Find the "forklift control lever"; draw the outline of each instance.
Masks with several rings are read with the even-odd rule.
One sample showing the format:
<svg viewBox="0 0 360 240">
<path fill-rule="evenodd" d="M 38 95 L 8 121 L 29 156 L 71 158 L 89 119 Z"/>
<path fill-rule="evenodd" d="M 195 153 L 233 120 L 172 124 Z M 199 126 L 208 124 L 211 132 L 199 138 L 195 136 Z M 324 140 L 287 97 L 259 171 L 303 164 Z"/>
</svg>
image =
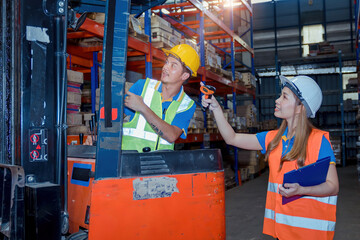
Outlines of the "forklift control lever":
<svg viewBox="0 0 360 240">
<path fill-rule="evenodd" d="M 79 136 L 79 142 L 81 146 L 83 143 L 84 134 L 82 133 L 80 133 Z"/>
</svg>

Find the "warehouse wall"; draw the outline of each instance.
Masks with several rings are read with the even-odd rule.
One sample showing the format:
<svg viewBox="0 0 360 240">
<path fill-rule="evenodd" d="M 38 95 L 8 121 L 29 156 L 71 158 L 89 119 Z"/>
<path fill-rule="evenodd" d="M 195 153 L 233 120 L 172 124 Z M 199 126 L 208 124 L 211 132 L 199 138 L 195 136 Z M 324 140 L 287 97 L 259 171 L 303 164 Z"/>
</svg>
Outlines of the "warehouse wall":
<svg viewBox="0 0 360 240">
<path fill-rule="evenodd" d="M 275 66 L 276 50 L 278 54 L 278 60 L 285 62 L 301 62 L 302 50 L 301 44 L 303 40 L 301 36 L 301 30 L 304 25 L 323 24 L 325 29 L 324 40 L 328 41 L 334 46 L 335 52 L 341 49 L 345 56 L 350 58 L 354 56 L 354 41 L 353 37 L 354 25 L 354 12 L 353 1 L 347 0 L 340 1 L 336 0 L 316 1 L 300 0 L 296 1 L 292 0 L 283 0 L 285 1 L 266 2 L 253 5 L 253 16 L 255 59 L 255 66 Z"/>
</svg>

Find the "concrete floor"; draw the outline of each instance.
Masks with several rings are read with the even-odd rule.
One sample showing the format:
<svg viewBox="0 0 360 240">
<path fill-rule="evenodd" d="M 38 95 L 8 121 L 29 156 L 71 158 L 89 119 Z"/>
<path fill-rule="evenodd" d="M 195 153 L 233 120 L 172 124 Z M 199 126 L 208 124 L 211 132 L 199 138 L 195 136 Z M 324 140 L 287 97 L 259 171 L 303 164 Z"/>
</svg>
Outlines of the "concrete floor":
<svg viewBox="0 0 360 240">
<path fill-rule="evenodd" d="M 269 240 L 274 238 L 262 234 L 263 217 L 264 213 L 268 175 L 268 170 L 260 176 L 252 180 L 245 182 L 242 186 L 233 188 L 226 191 L 225 195 L 226 199 L 226 240 Z M 360 239 L 360 184 L 358 180 L 356 166 L 352 165 L 347 167 L 337 167 L 339 177 L 340 187 L 340 191 L 338 196 L 337 213 L 337 222 L 334 240 L 349 240 Z"/>
</svg>

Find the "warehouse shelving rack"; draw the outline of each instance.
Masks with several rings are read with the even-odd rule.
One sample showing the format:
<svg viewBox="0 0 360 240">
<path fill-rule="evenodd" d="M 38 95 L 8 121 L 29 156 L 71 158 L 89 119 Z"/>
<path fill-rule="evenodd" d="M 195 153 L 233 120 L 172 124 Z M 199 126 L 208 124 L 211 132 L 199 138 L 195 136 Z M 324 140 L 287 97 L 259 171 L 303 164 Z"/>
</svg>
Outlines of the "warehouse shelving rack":
<svg viewBox="0 0 360 240">
<path fill-rule="evenodd" d="M 251 36 L 251 44 L 250 46 L 236 34 L 234 32 L 233 12 L 234 8 L 230 8 L 230 27 L 226 26 L 221 20 L 206 8 L 204 6 L 200 1 L 194 0 L 187 0 L 189 1 L 176 4 L 170 4 L 159 6 L 152 8 L 153 11 L 158 10 L 157 14 L 159 15 L 169 22 L 177 29 L 187 35 L 193 37 L 197 37 L 200 48 L 201 67 L 198 73 L 201 75 L 201 79 L 190 81 L 190 84 L 202 82 L 213 85 L 217 88 L 217 95 L 222 96 L 226 99 L 227 94 L 233 93 L 233 104 L 234 114 L 236 114 L 236 94 L 250 93 L 255 99 L 255 91 L 247 88 L 205 69 L 205 51 L 204 40 L 208 41 L 215 47 L 217 52 L 223 55 L 224 60 L 229 55 L 233 79 L 235 79 L 235 52 L 243 52 L 248 51 L 251 55 L 251 67 L 249 67 L 253 75 L 255 75 L 254 63 L 253 59 L 254 55 L 252 40 L 252 12 L 251 1 L 241 0 L 242 8 L 248 10 L 250 13 L 250 29 L 249 29 Z M 183 16 L 196 15 L 196 21 L 183 21 L 184 17 L 178 19 L 172 18 L 176 16 Z M 230 38 L 230 42 L 211 43 L 211 40 L 220 39 L 225 39 Z M 236 173 L 238 172 L 237 148 L 235 148 L 235 164 L 234 168 Z M 215 31 L 205 31 L 205 28 L 217 26 L 217 27 L 221 28 Z M 239 174 L 235 174 L 237 184 L 240 184 Z M 170 13 L 164 14 L 161 10 L 165 9 Z M 227 87 L 233 87 L 230 91 Z M 200 138 L 195 135 L 196 140 Z M 214 5 L 218 4 L 220 2 L 216 2 Z M 192 29 L 198 29 L 196 31 Z"/>
<path fill-rule="evenodd" d="M 354 8 L 355 16 L 355 38 L 356 56 L 356 62 L 358 70 L 359 70 L 359 50 L 360 52 L 359 43 L 360 38 L 359 40 L 360 31 L 359 33 L 360 17 L 360 4 L 359 0 L 355 0 L 355 10 Z"/>
<path fill-rule="evenodd" d="M 233 104 L 234 114 L 236 114 L 236 94 L 250 94 L 255 101 L 255 90 L 246 87 L 235 81 L 228 79 L 205 68 L 205 51 L 204 40 L 208 41 L 215 47 L 217 52 L 223 55 L 225 66 L 231 65 L 232 76 L 235 80 L 235 52 L 249 52 L 251 55 L 251 66 L 246 66 L 255 76 L 254 62 L 253 58 L 254 54 L 252 40 L 252 12 L 251 1 L 241 0 L 237 0 L 243 4 L 238 8 L 245 9 L 250 12 L 250 27 L 245 33 L 250 31 L 251 41 L 250 46 L 236 34 L 234 33 L 233 12 L 234 8 L 230 8 L 230 27 L 226 26 L 220 19 L 211 12 L 198 0 L 189 0 L 186 2 L 157 6 L 145 12 L 145 33 L 151 37 L 151 23 L 150 16 L 152 11 L 164 9 L 168 9 L 169 14 L 164 14 L 160 12 L 161 17 L 170 22 L 174 27 L 185 35 L 193 37 L 197 37 L 200 50 L 201 66 L 198 73 L 201 77 L 190 81 L 185 87 L 185 91 L 192 95 L 200 95 L 199 86 L 200 81 L 209 84 L 214 85 L 217 89 L 216 95 L 222 96 L 226 99 L 227 94 L 233 94 Z M 159 77 L 161 72 L 156 69 L 161 67 L 165 59 L 164 53 L 159 49 L 152 46 L 150 37 L 149 42 L 144 42 L 132 36 L 128 36 L 128 56 L 145 56 L 145 61 L 128 61 L 126 69 L 142 73 L 147 77 Z M 70 69 L 74 65 L 81 66 L 72 69 L 86 73 L 91 73 L 92 91 L 92 111 L 95 112 L 95 89 L 97 88 L 98 76 L 98 68 L 102 59 L 102 46 L 100 43 L 98 46 L 82 47 L 68 45 L 68 50 L 69 56 L 68 61 Z M 104 32 L 104 26 L 87 18 L 79 32 L 68 32 L 68 39 L 97 37 L 102 39 Z M 204 138 L 202 134 L 189 134 L 188 140 L 178 140 L 177 143 L 190 142 L 202 142 Z M 195 15 L 196 13 L 196 21 L 191 21 L 185 22 L 183 17 L 177 20 L 173 16 Z M 220 134 L 210 134 L 209 141 L 217 141 L 222 139 Z M 231 41 L 213 44 L 210 42 L 215 39 L 225 39 L 227 38 Z M 237 148 L 235 148 L 235 173 L 238 173 Z M 216 26 L 221 30 L 209 32 L 205 30 L 206 28 Z M 86 4 L 76 10 L 80 11 L 90 10 Z M 102 6 L 95 8 L 97 9 L 89 8 L 95 12 L 102 12 Z M 237 184 L 241 184 L 239 174 L 235 174 Z M 219 5 L 220 2 L 211 2 L 207 4 Z M 230 58 L 230 62 L 226 64 L 226 57 Z M 185 11 L 190 8 L 194 9 L 191 11 Z"/>
<path fill-rule="evenodd" d="M 356 56 L 356 64 L 357 68 L 358 88 L 358 94 L 359 98 L 358 103 L 360 103 L 360 96 L 359 85 L 360 85 L 359 78 L 360 80 L 359 71 L 359 65 L 360 67 L 359 60 L 360 47 L 359 44 L 360 39 L 359 37 L 360 33 L 359 29 L 360 25 L 360 2 L 359 0 L 355 0 L 355 26 L 356 24 L 355 31 L 355 36 Z M 360 182 L 360 158 L 357 157 L 357 162 L 358 178 Z M 357 144 L 359 142 L 356 142 L 357 149 L 358 154 L 356 155 L 358 156 L 360 152 L 359 151 L 360 147 Z M 357 121 L 358 123 L 359 125 L 359 121 Z"/>
</svg>

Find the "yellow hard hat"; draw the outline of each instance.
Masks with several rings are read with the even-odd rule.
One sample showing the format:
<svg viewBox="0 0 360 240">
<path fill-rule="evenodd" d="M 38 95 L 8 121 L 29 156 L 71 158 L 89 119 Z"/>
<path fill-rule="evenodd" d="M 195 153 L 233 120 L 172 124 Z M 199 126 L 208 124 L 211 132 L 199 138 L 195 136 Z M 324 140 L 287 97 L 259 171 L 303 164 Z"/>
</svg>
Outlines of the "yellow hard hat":
<svg viewBox="0 0 360 240">
<path fill-rule="evenodd" d="M 192 76 L 196 77 L 197 75 L 197 71 L 200 65 L 200 60 L 199 56 L 195 50 L 190 45 L 186 44 L 180 44 L 173 47 L 173 48 L 169 50 L 165 49 L 162 49 L 167 56 L 169 56 L 169 54 L 173 55 L 181 60 L 184 64 L 191 72 Z"/>
</svg>

